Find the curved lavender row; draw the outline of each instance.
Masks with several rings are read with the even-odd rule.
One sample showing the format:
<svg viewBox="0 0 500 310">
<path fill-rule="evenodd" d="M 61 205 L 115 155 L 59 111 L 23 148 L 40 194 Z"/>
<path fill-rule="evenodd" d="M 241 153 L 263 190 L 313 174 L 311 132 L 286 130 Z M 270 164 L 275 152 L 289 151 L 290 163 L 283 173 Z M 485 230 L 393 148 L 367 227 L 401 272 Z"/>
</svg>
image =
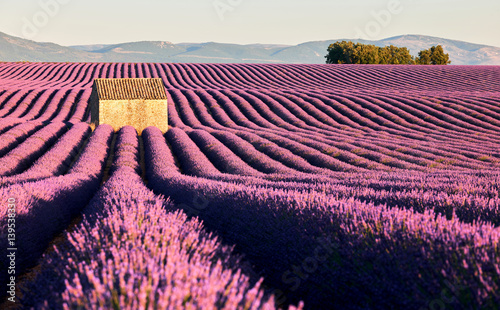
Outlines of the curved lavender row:
<svg viewBox="0 0 500 310">
<path fill-rule="evenodd" d="M 231 184 L 178 175 L 155 180 L 155 175 L 148 175 L 149 183 L 154 190 L 171 198 L 177 204 L 181 204 L 186 212 L 199 216 L 207 227 L 220 233 L 227 242 L 236 243 L 236 249 L 244 253 L 263 273 L 267 282 L 286 293 L 286 302 L 301 298 L 311 309 L 320 308 L 326 304 L 343 309 L 372 308 L 417 308 L 425 306 L 440 296 L 447 283 L 451 283 L 454 296 L 454 306 L 461 305 L 466 308 L 492 305 L 499 302 L 500 270 L 494 268 L 500 264 L 500 249 L 495 246 L 500 241 L 500 231 L 490 225 L 468 224 L 460 223 L 457 219 L 447 220 L 430 212 L 422 214 L 352 201 L 338 201 L 327 195 L 317 192 L 301 193 L 297 191 L 276 190 Z"/>
<path fill-rule="evenodd" d="M 43 93 L 32 105 L 30 109 L 25 114 L 21 116 L 22 119 L 27 120 L 31 120 L 37 118 L 45 106 L 53 99 L 57 92 L 63 91 L 59 89 L 55 89 L 47 88 Z"/>
<path fill-rule="evenodd" d="M 407 112 L 410 114 L 413 121 L 430 128 L 435 129 L 439 132 L 445 135 L 454 134 L 458 131 L 463 135 L 471 136 L 475 134 L 474 130 L 464 129 L 451 123 L 446 122 L 430 113 L 429 108 L 436 104 L 432 103 L 425 105 L 420 102 L 420 96 L 408 95 L 399 96 L 394 94 L 386 93 L 382 93 L 382 100 Z M 435 95 L 431 93 L 429 96 L 435 100 L 440 100 L 450 95 Z M 372 98 L 375 95 L 371 95 Z"/>
<path fill-rule="evenodd" d="M 269 140 L 284 148 L 289 149 L 293 153 L 298 155 L 307 160 L 311 164 L 321 168 L 327 168 L 336 171 L 350 171 L 363 170 L 363 168 L 354 166 L 318 151 L 317 149 L 291 139 L 289 136 L 293 137 L 293 134 L 284 134 L 280 135 L 272 133 L 266 133 L 264 132 L 258 135 Z"/>
<path fill-rule="evenodd" d="M 210 133 L 220 141 L 234 153 L 254 168 L 265 173 L 293 174 L 298 172 L 285 166 L 280 162 L 273 159 L 259 151 L 251 144 L 233 133 L 219 130 Z"/>
<path fill-rule="evenodd" d="M 359 200 L 387 206 L 393 208 L 400 208 L 411 209 L 416 212 L 422 213 L 431 210 L 437 214 L 445 215 L 450 219 L 453 213 L 463 222 L 470 223 L 481 221 L 488 221 L 496 226 L 500 226 L 500 201 L 497 192 L 493 191 L 481 193 L 471 193 L 478 190 L 466 185 L 463 180 L 471 180 L 471 176 L 466 174 L 454 175 L 456 182 L 460 182 L 447 190 L 438 188 L 434 189 L 428 187 L 433 184 L 445 184 L 441 181 L 431 181 L 421 184 L 427 188 L 411 188 L 405 183 L 401 189 L 395 187 L 395 183 L 384 183 L 376 179 L 373 184 L 380 188 L 369 188 L 370 184 L 344 184 L 343 181 L 337 180 L 314 178 L 309 181 L 304 177 L 305 184 L 293 185 L 295 189 L 320 191 L 341 199 L 355 198 Z M 149 156 L 146 162 L 154 161 L 154 164 L 148 164 L 149 174 L 154 173 L 156 178 L 160 175 L 175 175 L 178 171 L 171 152 L 159 132 L 152 133 L 153 128 L 149 128 L 148 134 L 144 137 L 145 145 L 148 149 L 146 154 L 153 152 L 156 156 Z M 277 184 L 262 179 L 239 176 L 235 178 L 221 176 L 209 178 L 211 179 L 242 184 L 287 189 L 293 189 L 285 183 Z M 295 173 L 280 181 L 302 182 L 299 174 Z M 369 180 L 369 174 L 365 173 L 362 177 L 358 174 L 350 174 L 356 179 Z M 169 168 L 164 168 L 160 171 L 156 171 L 150 166 L 163 167 L 162 162 L 167 162 Z M 493 187 L 498 183 L 494 176 L 486 182 Z M 456 193 L 457 188 L 464 188 L 462 193 Z M 473 177 L 477 184 L 478 179 Z M 157 140 L 151 141 L 152 137 Z"/>
<path fill-rule="evenodd" d="M 169 90 L 169 94 L 176 105 L 176 110 L 180 110 L 178 111 L 185 117 L 181 120 L 188 126 L 193 127 L 198 127 L 203 126 L 195 115 L 192 109 L 188 100 L 183 96 L 181 91 L 177 90 Z"/>
<path fill-rule="evenodd" d="M 85 123 L 78 123 L 62 136 L 53 147 L 37 160 L 35 162 L 28 170 L 14 176 L 6 177 L 0 177 L 0 185 L 22 182 L 23 181 L 32 181 L 48 177 L 55 176 L 62 174 L 67 170 L 84 142 L 91 132 L 89 125 Z"/>
<path fill-rule="evenodd" d="M 28 289 L 30 297 L 24 300 L 24 306 L 43 305 L 52 309 L 75 308 L 168 309 L 194 308 L 241 309 L 274 309 L 274 298 L 264 298 L 259 282 L 253 287 L 248 278 L 238 270 L 240 263 L 237 257 L 232 256 L 230 248 L 221 245 L 217 238 L 205 232 L 201 223 L 195 219 L 190 220 L 181 212 L 171 212 L 174 207 L 147 189 L 138 175 L 127 169 L 118 168 L 86 208 L 84 221 L 75 230 L 67 233 L 67 242 L 45 258 L 41 273 Z M 132 256 L 129 249 L 135 249 Z"/>
<path fill-rule="evenodd" d="M 168 123 L 170 127 L 176 127 L 182 129 L 184 129 L 189 127 L 185 125 L 178 112 L 177 109 L 175 100 L 172 99 L 172 95 L 168 90 L 166 93 L 167 97 L 168 111 Z"/>
<path fill-rule="evenodd" d="M 10 117 L 17 118 L 26 113 L 26 112 L 31 106 L 33 102 L 43 94 L 44 90 L 36 90 L 31 92 L 19 102 L 17 103 L 15 107 L 8 115 Z"/>
<path fill-rule="evenodd" d="M 171 175 L 180 173 L 179 167 L 177 166 L 172 152 L 166 143 L 165 138 L 160 130 L 157 127 L 151 126 L 143 130 L 142 134 L 143 142 L 144 142 L 145 156 L 146 174 L 148 175 L 152 174 Z M 156 170 L 154 169 L 162 169 L 160 170 Z"/>
<path fill-rule="evenodd" d="M 420 158 L 409 155 L 396 153 L 392 150 L 388 150 L 380 147 L 375 148 L 367 144 L 365 144 L 373 150 L 362 150 L 363 156 L 383 163 L 387 165 L 403 168 L 410 168 L 408 167 L 419 168 L 412 164 L 416 163 L 420 165 L 429 165 L 433 164 L 432 162 L 423 160 Z M 372 169 L 377 167 L 380 169 L 382 166 L 378 163 L 373 161 L 366 163 L 366 159 L 360 159 L 357 155 L 340 150 L 334 150 L 332 151 L 330 146 L 322 146 L 317 144 L 320 142 L 316 142 L 309 141 L 309 145 L 321 150 L 327 149 L 328 152 L 334 153 L 338 153 L 342 161 L 353 163 L 358 166 L 363 166 L 363 165 L 372 167 Z M 200 121 L 204 121 L 205 118 L 210 117 L 206 112 L 199 111 L 205 113 L 200 116 Z M 348 146 L 343 142 L 339 144 L 346 146 L 349 151 L 356 149 Z M 207 97 L 203 96 L 203 100 L 208 100 L 213 107 L 214 103 Z M 212 120 L 210 126 L 214 128 L 219 128 L 214 125 Z M 193 105 L 197 107 L 197 100 L 193 101 Z M 403 162 L 397 158 L 399 158 L 405 159 Z M 321 141 L 327 140 L 320 137 Z M 190 101 L 195 99 L 189 97 Z M 201 95 L 204 92 L 197 92 Z M 227 124 L 227 121 L 223 121 L 224 124 Z M 287 133 L 287 135 L 292 135 L 291 133 Z M 387 158 L 388 155 L 393 158 Z M 405 161 L 410 163 L 409 164 L 404 162 Z"/>
<path fill-rule="evenodd" d="M 191 90 L 187 90 L 182 93 L 191 105 L 193 110 L 197 116 L 197 118 L 204 126 L 208 126 L 217 129 L 224 129 L 225 127 L 220 125 L 214 120 L 212 116 L 208 111 L 203 101 L 203 97 L 199 96 L 199 91 L 197 92 Z"/>
<path fill-rule="evenodd" d="M 67 120 L 71 115 L 72 110 L 75 108 L 75 105 L 82 104 L 76 100 L 81 96 L 81 94 L 84 92 L 78 89 L 70 89 L 58 108 L 57 114 L 50 120 L 53 122 L 62 122 Z"/>
<path fill-rule="evenodd" d="M 183 130 L 176 128 L 170 128 L 165 135 L 165 136 L 173 151 L 176 155 L 181 167 L 183 173 L 192 175 L 201 176 L 212 175 L 221 173 L 200 150 L 198 147 Z"/>
<path fill-rule="evenodd" d="M 1 134 L 12 128 L 22 122 L 20 119 L 16 118 L 12 118 L 6 117 L 8 118 L 1 118 L 0 121 L 0 134 Z"/>
<path fill-rule="evenodd" d="M 8 89 L 2 82 L 2 84 L 6 90 L 0 95 L 0 108 L 1 110 L 6 103 L 7 105 L 8 100 L 18 92 L 20 91 L 17 88 L 13 89 Z"/>
<path fill-rule="evenodd" d="M 99 178 L 102 173 L 109 151 L 110 145 L 114 131 L 110 125 L 102 124 L 97 127 L 89 139 L 87 144 L 68 172 L 68 174 L 85 174 L 90 176 Z"/>
<path fill-rule="evenodd" d="M 90 117 L 90 111 L 88 106 L 88 102 L 90 97 L 91 91 L 91 89 L 86 89 L 82 94 L 76 104 L 76 107 L 69 121 L 69 122 L 74 123 L 83 121 L 88 122 L 88 121 Z"/>
<path fill-rule="evenodd" d="M 56 93 L 50 102 L 45 106 L 43 111 L 41 115 L 39 115 L 37 119 L 39 119 L 45 121 L 50 121 L 56 116 L 59 109 L 63 104 L 66 97 L 68 91 L 64 89 L 61 89 L 60 91 Z"/>
<path fill-rule="evenodd" d="M 46 247 L 56 234 L 66 227 L 73 217 L 85 206 L 99 186 L 112 135 L 113 129 L 108 125 L 100 125 L 94 132 L 89 142 L 68 175 L 50 178 L 35 182 L 29 182 L 7 186 L 0 188 L 0 198 L 5 201 L 13 197 L 16 201 L 16 239 L 19 257 L 16 261 L 16 271 L 19 276 L 24 270 L 35 263 Z M 0 266 L 4 271 L 7 263 L 4 253 L 7 248 L 7 232 L 8 208 L 0 208 L 0 236 L 2 244 L 2 256 L 0 260 Z M 8 274 L 3 272 L 0 276 L 0 284 L 5 285 Z M 1 291 L 0 296 L 4 296 L 5 292 Z"/>
<path fill-rule="evenodd" d="M 208 90 L 199 90 L 195 92 L 198 97 L 202 102 L 203 106 L 209 115 L 211 120 L 214 120 L 211 122 L 219 125 L 216 127 L 233 128 L 242 128 L 236 124 L 236 122 L 230 117 L 231 115 L 230 111 L 225 111 L 224 107 L 217 101 L 228 101 L 225 97 L 220 95 L 220 93 L 210 89 Z M 243 118 L 235 119 L 239 124 L 244 123 L 249 124 L 245 127 L 250 127 L 252 126 L 250 122 L 245 122 Z"/>
<path fill-rule="evenodd" d="M 369 164 L 364 162 L 368 162 L 364 159 L 360 159 L 359 156 L 352 154 L 340 151 L 340 155 L 344 160 L 348 161 L 352 164 L 365 167 L 371 167 L 371 168 L 379 166 L 380 167 L 381 165 L 373 162 Z M 406 167 L 404 163 L 395 159 L 391 159 L 391 161 L 387 161 L 387 163 L 393 163 L 394 166 L 399 166 Z M 332 158 L 327 159 L 325 155 L 321 154 L 318 156 L 323 156 L 324 160 L 331 161 L 336 161 L 336 159 Z M 206 117 L 207 113 L 201 115 L 200 121 L 204 121 L 204 117 Z M 191 94 L 188 98 L 190 98 L 190 100 L 194 100 Z M 278 130 L 281 132 L 281 135 L 285 135 L 282 130 Z M 180 104 L 183 106 L 187 106 L 190 104 Z M 215 125 L 211 124 L 211 127 L 217 128 Z M 189 117 L 195 119 L 194 114 L 190 113 L 194 116 Z M 199 127 L 199 122 L 194 126 Z M 194 101 L 193 105 L 196 106 L 196 101 Z M 205 95 L 204 99 L 209 100 Z M 190 121 L 191 124 L 194 124 L 194 121 Z M 286 135 L 290 136 L 290 133 L 286 133 Z M 340 168 L 334 168 L 334 170 L 338 170 Z M 255 112 L 253 113 L 256 115 L 259 113 Z M 317 148 L 313 142 L 310 142 Z M 331 149 L 329 146 L 326 148 Z M 337 153 L 334 150 L 333 153 Z M 380 156 L 376 157 L 380 159 Z"/>
<path fill-rule="evenodd" d="M 15 199 L 15 244 L 17 249 L 16 268 L 16 278 L 36 262 L 55 235 L 61 231 L 70 223 L 72 218 L 85 206 L 99 186 L 99 179 L 83 174 L 73 174 L 64 176 L 49 178 L 39 181 L 12 185 L 0 188 L 0 200 Z M 9 263 L 6 251 L 10 247 L 7 243 L 8 224 L 9 214 L 7 208 L 0 208 L 0 238 L 2 246 L 0 261 L 0 269 L 6 270 Z M 0 275 L 0 284 L 5 287 L 9 276 L 6 271 Z M 4 296 L 6 291 L 2 290 L 0 296 Z"/>
<path fill-rule="evenodd" d="M 263 98 L 265 102 L 274 101 L 288 110 L 294 116 L 298 118 L 308 126 L 314 130 L 317 129 L 327 130 L 331 132 L 339 129 L 340 124 L 327 116 L 326 114 L 310 104 L 305 102 L 303 99 L 297 99 L 290 95 L 284 93 L 262 90 L 264 91 L 249 91 L 256 96 L 265 96 Z"/>
<path fill-rule="evenodd" d="M 267 141 L 265 143 L 267 153 L 266 154 L 280 161 L 285 160 L 288 167 L 295 167 L 298 171 L 328 173 L 326 170 L 314 167 L 306 163 L 303 159 L 298 156 L 291 154 L 289 150 L 276 146 L 273 148 L 269 149 L 268 145 L 275 145 L 271 142 Z M 250 128 L 262 131 L 262 128 L 260 128 L 254 124 L 247 121 L 241 121 L 245 118 L 238 109 L 234 107 L 230 101 L 223 97 L 218 97 L 218 93 L 211 93 L 211 95 L 223 101 L 225 106 L 227 104 L 229 108 L 234 108 L 229 111 L 235 122 L 241 123 Z M 217 109 L 211 114 L 221 120 L 221 124 L 229 125 L 235 123 L 227 117 L 224 119 L 225 115 L 213 98 L 203 95 L 203 92 L 197 92 L 205 100 Z M 236 134 L 247 134 L 246 131 L 235 131 Z M 188 109 L 192 116 L 189 118 L 195 118 L 194 113 L 193 115 L 191 109 Z M 284 133 L 280 129 L 279 134 Z M 181 106 L 186 106 L 186 104 L 181 104 Z M 184 98 L 182 95 L 180 98 Z M 231 128 L 226 130 L 232 130 Z M 283 156 L 287 155 L 287 157 Z"/>
<path fill-rule="evenodd" d="M 332 171 L 322 167 L 318 167 L 311 164 L 302 157 L 295 154 L 287 148 L 279 145 L 252 132 L 240 131 L 235 133 L 239 137 L 250 143 L 259 151 L 273 159 L 280 162 L 284 165 L 300 172 L 322 174 L 328 175 Z"/>
<path fill-rule="evenodd" d="M 67 129 L 64 123 L 50 123 L 32 135 L 23 142 L 0 159 L 0 176 L 9 176 L 23 171 L 51 146 L 56 142 L 60 135 Z"/>
<path fill-rule="evenodd" d="M 403 94 L 391 95 L 388 93 L 383 93 L 383 101 L 378 101 L 377 105 L 374 109 L 372 104 L 371 106 L 373 111 L 380 113 L 387 120 L 393 122 L 398 120 L 392 120 L 393 116 L 398 117 L 406 115 L 405 112 L 409 112 L 410 116 L 407 115 L 407 119 L 412 123 L 418 123 L 418 126 L 408 124 L 409 128 L 417 129 L 419 131 L 428 131 L 427 126 L 440 131 L 432 133 L 432 135 L 438 137 L 443 131 L 448 132 L 450 128 L 463 132 L 463 128 L 453 126 L 449 123 L 440 120 L 424 112 L 428 107 L 424 105 L 419 105 L 414 108 L 416 98 Z M 369 114 L 361 115 L 356 112 L 359 108 L 367 114 L 367 109 L 362 109 L 360 105 L 347 98 L 361 98 L 369 96 L 370 100 L 378 100 L 374 97 L 380 96 L 380 94 L 355 93 L 355 97 L 344 94 L 335 94 L 334 97 L 332 92 L 312 92 L 304 93 L 287 91 L 287 92 L 305 99 L 310 102 L 316 105 L 321 103 L 316 99 L 321 99 L 321 101 L 327 102 L 354 121 L 360 124 L 365 124 L 376 129 L 381 127 L 371 122 L 371 117 L 377 117 L 377 115 Z M 388 113 L 391 109 L 385 102 L 395 105 L 404 111 L 398 110 L 397 114 L 392 116 Z M 438 129 L 434 123 L 440 126 L 445 126 L 444 128 Z M 474 134 L 474 131 L 469 131 L 469 134 Z M 432 93 L 428 95 L 435 97 Z M 338 99 L 338 102 L 332 98 Z M 353 123 L 348 125 L 352 127 Z M 441 98 L 438 95 L 437 99 Z M 403 104 L 399 103 L 400 100 Z M 386 107 L 383 109 L 379 108 Z"/>
<path fill-rule="evenodd" d="M 131 126 L 124 126 L 119 130 L 116 141 L 115 146 L 113 162 L 109 172 L 110 174 L 114 171 L 120 168 L 123 169 L 128 168 L 134 171 L 138 174 L 142 173 L 139 161 L 139 142 L 136 129 Z"/>
<path fill-rule="evenodd" d="M 203 130 L 194 130 L 189 133 L 189 135 L 192 140 L 220 172 L 225 173 L 240 175 L 261 176 L 265 175 L 251 167 L 208 132 Z"/>
<path fill-rule="evenodd" d="M 394 150 L 398 150 L 400 148 L 396 147 L 391 150 L 384 146 L 383 148 L 370 146 L 368 143 L 364 145 L 372 149 L 370 150 L 356 150 L 357 152 L 361 151 L 361 154 L 365 157 L 374 159 L 379 161 L 384 162 L 391 166 L 400 167 L 402 168 L 412 166 L 416 168 L 414 164 L 417 164 L 421 166 L 440 166 L 440 164 L 438 163 L 422 160 L 421 157 L 410 155 L 395 153 Z M 461 159 L 458 161 L 453 160 L 455 166 L 457 165 L 474 169 L 483 169 L 482 165 L 472 165 L 469 160 Z M 349 157 L 354 157 L 357 155 L 346 153 L 346 160 L 354 160 L 354 163 L 358 165 L 361 163 L 355 158 L 349 159 Z M 348 146 L 347 150 L 355 150 L 356 148 L 350 147 L 344 143 L 340 143 L 343 145 Z M 405 161 L 409 162 L 410 164 L 403 163 Z M 387 154 L 388 155 L 393 158 L 387 158 Z M 198 104 L 194 102 L 194 107 Z M 437 161 L 442 159 L 436 158 Z M 372 162 L 371 166 L 376 163 Z M 400 159 L 404 159 L 404 161 L 398 160 Z M 482 154 L 479 157 L 483 158 Z M 342 150 L 340 153 L 342 157 Z M 197 93 L 201 95 L 201 92 Z M 385 143 L 383 140 L 381 143 Z"/>
<path fill-rule="evenodd" d="M 330 156 L 337 160 L 341 161 L 347 167 L 351 166 L 368 169 L 388 170 L 392 167 L 404 169 L 411 169 L 418 170 L 422 168 L 411 163 L 400 160 L 395 157 L 388 157 L 385 150 L 381 148 L 374 150 L 372 145 L 368 144 L 373 150 L 366 147 L 362 149 L 357 148 L 353 146 L 354 143 L 345 138 L 339 141 L 334 141 L 320 138 L 312 139 L 311 135 L 300 135 L 289 132 L 284 132 L 281 137 L 291 141 L 294 144 L 288 144 L 294 148 L 302 146 L 301 148 L 310 149 L 315 153 L 319 151 L 322 154 Z M 269 139 L 273 139 L 273 134 L 262 135 Z"/>
<path fill-rule="evenodd" d="M 160 130 L 155 127 L 148 127 L 143 132 L 143 137 L 145 152 L 146 175 L 153 175 L 151 182 L 161 180 L 167 176 L 171 177 L 180 175 L 181 171 L 177 165 L 173 150 L 168 145 Z M 269 186 L 275 186 L 275 183 L 264 178 L 246 176 L 223 174 L 218 172 L 210 175 L 206 174 L 203 176 L 211 179 L 222 180 L 228 182 L 233 182 L 249 184 L 257 184 Z M 290 179 L 296 181 L 301 175 L 305 182 L 313 175 L 294 173 L 291 175 L 283 175 L 278 181 Z M 327 182 L 330 179 L 323 177 L 319 177 L 319 181 Z M 316 176 L 311 182 L 317 182 Z M 303 183 L 299 185 L 299 187 L 304 187 Z M 274 177 L 280 177 L 275 174 Z"/>
<path fill-rule="evenodd" d="M 3 156 L 13 149 L 32 134 L 41 128 L 45 124 L 40 121 L 28 121 L 30 122 L 25 122 L 17 125 L 1 135 L 0 138 L 0 156 Z"/>
<path fill-rule="evenodd" d="M 228 153 L 225 158 L 216 153 L 211 156 L 209 155 L 215 151 L 209 149 L 208 145 L 199 145 L 204 150 L 200 150 L 197 146 L 184 131 L 176 128 L 172 128 L 167 132 L 166 137 L 180 163 L 180 167 L 184 173 L 197 176 L 221 178 L 219 177 L 232 178 L 228 175 L 222 176 L 221 173 L 231 173 L 226 165 L 228 158 L 236 156 L 232 153 Z M 298 157 L 292 154 L 287 149 L 283 149 L 277 146 L 274 148 L 266 142 L 264 146 L 267 149 L 271 148 L 271 156 L 274 156 L 276 160 L 283 161 L 289 166 L 303 172 L 328 174 L 332 171 L 318 167 L 315 167 L 305 162 L 297 161 Z M 312 155 L 306 151 L 311 152 L 308 149 L 300 154 L 310 159 L 314 159 L 318 152 L 314 150 Z M 319 158 L 319 165 L 324 162 L 329 160 L 328 156 L 321 154 L 322 158 Z M 258 175 L 252 171 L 242 173 L 242 175 Z M 217 163 L 218 160 L 220 164 L 218 168 L 223 170 L 222 172 L 215 168 L 213 163 Z M 238 170 L 237 164 L 228 166 Z M 236 132 L 237 135 L 243 134 L 243 132 Z M 288 161 L 284 159 L 288 152 L 289 154 L 286 158 Z M 199 144 L 204 142 L 200 139 Z M 293 145 L 299 145 L 297 142 Z M 261 144 L 255 147 L 263 146 Z M 210 156 L 210 160 L 206 158 Z M 238 157 L 240 163 L 241 161 Z"/>
<path fill-rule="evenodd" d="M 4 117 L 11 113 L 17 107 L 19 103 L 21 103 L 23 98 L 27 97 L 30 93 L 34 92 L 34 90 L 26 89 L 21 89 L 20 91 L 16 93 L 4 104 L 0 110 L 0 117 Z"/>
</svg>

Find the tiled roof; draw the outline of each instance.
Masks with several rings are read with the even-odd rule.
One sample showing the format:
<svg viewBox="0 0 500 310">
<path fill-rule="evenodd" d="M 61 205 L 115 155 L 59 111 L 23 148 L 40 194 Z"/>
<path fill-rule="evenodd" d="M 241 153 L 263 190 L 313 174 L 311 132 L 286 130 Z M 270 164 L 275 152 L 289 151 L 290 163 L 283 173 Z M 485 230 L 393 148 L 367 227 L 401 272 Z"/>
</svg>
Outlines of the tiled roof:
<svg viewBox="0 0 500 310">
<path fill-rule="evenodd" d="M 119 78 L 115 79 L 94 79 L 93 87 L 96 89 L 99 100 L 121 100 L 134 99 L 157 100 L 163 100 L 167 99 L 162 79 L 160 78 Z"/>
</svg>

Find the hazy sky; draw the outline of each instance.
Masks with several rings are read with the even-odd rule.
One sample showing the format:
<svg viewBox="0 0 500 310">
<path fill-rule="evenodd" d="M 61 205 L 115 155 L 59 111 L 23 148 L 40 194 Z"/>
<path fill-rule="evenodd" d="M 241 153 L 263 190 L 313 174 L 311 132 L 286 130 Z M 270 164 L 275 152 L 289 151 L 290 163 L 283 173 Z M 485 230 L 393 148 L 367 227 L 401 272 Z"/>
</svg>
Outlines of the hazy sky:
<svg viewBox="0 0 500 310">
<path fill-rule="evenodd" d="M 246 44 L 255 43 L 296 44 L 309 41 L 348 38 L 380 39 L 403 34 L 422 34 L 496 46 L 500 46 L 500 0 L 310 0 L 306 1 L 290 0 L 60 0 L 0 0 L 0 32 L 37 41 L 48 41 L 64 45 L 115 43 L 146 40 L 170 41 L 174 43 L 187 42 L 217 42 Z"/>
</svg>

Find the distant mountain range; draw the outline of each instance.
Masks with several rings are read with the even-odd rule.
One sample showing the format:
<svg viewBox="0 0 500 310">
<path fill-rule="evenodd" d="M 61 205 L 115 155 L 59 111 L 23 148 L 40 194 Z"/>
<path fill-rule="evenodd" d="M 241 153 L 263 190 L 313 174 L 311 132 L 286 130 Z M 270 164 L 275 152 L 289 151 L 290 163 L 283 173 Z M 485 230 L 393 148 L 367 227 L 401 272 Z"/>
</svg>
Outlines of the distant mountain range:
<svg viewBox="0 0 500 310">
<path fill-rule="evenodd" d="M 332 43 L 343 40 L 352 41 L 380 46 L 393 45 L 409 48 L 412 55 L 417 55 L 419 51 L 440 44 L 449 55 L 453 65 L 500 65 L 500 48 L 491 46 L 475 44 L 460 41 L 420 35 L 403 35 L 376 41 L 344 39 L 335 39 L 323 41 L 313 41 L 295 45 L 252 44 L 248 45 L 231 44 L 210 42 L 206 43 L 185 43 L 175 44 L 164 41 L 146 41 L 107 45 L 85 45 L 65 47 L 52 43 L 37 42 L 8 35 L 0 32 L 0 61 L 74 62 L 178 62 L 201 63 L 297 63 L 320 64 L 325 63 L 326 48 Z"/>
</svg>

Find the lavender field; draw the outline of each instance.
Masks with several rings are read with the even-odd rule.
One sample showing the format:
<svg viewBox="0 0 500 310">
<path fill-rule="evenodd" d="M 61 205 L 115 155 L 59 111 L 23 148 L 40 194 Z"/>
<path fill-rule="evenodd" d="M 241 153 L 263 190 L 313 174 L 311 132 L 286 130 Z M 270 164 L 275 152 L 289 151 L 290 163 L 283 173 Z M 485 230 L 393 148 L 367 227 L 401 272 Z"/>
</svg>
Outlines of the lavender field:
<svg viewBox="0 0 500 310">
<path fill-rule="evenodd" d="M 425 66 L 108 63 L 0 63 L 0 293 L 6 306 L 15 295 L 15 308 L 49 309 L 499 309 L 500 296 L 500 66 Z M 94 78 L 162 78 L 168 97 L 169 129 L 164 135 L 157 127 L 149 127 L 140 135 L 129 125 L 114 133 L 110 125 L 90 126 L 89 99 Z"/>
</svg>

